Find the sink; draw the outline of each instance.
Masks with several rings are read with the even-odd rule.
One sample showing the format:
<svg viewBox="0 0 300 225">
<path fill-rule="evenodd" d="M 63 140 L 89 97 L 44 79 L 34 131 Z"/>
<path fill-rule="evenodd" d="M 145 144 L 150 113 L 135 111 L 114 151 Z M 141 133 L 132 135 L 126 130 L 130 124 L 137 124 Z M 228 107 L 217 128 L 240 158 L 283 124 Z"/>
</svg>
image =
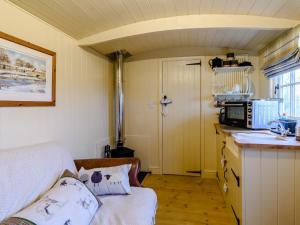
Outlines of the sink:
<svg viewBox="0 0 300 225">
<path fill-rule="evenodd" d="M 259 139 L 261 140 L 266 139 L 270 140 L 271 139 L 278 139 L 278 137 L 280 136 L 276 135 L 270 133 L 264 132 L 265 133 L 261 132 L 260 133 L 256 132 L 258 133 L 252 132 L 254 133 L 235 133 L 234 136 L 235 138 L 242 139 Z"/>
</svg>

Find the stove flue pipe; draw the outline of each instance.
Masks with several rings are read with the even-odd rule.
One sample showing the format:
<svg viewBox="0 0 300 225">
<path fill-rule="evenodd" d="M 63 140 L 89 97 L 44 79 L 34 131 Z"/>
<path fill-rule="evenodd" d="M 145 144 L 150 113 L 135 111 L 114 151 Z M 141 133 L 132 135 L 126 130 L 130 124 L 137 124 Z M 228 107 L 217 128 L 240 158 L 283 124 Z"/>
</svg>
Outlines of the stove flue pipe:
<svg viewBox="0 0 300 225">
<path fill-rule="evenodd" d="M 116 146 L 118 147 L 122 147 L 124 143 L 124 104 L 123 83 L 123 64 L 124 56 L 122 51 L 118 51 L 116 52 L 115 53 L 115 110 L 116 118 L 115 122 L 116 140 Z"/>
</svg>

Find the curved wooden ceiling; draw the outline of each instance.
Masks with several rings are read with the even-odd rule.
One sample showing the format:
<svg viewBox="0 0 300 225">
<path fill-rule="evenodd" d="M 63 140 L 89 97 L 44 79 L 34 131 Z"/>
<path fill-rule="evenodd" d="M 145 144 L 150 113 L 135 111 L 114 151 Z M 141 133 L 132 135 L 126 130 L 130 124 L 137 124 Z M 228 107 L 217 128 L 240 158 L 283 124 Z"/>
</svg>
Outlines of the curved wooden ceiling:
<svg viewBox="0 0 300 225">
<path fill-rule="evenodd" d="M 130 52 L 136 54 L 155 49 L 196 46 L 197 47 L 206 47 L 229 48 L 233 47 L 241 49 L 257 51 L 261 49 L 265 44 L 271 41 L 283 31 L 300 23 L 300 0 L 9 0 L 13 3 L 50 24 L 56 27 L 78 40 L 81 45 L 90 45 L 98 51 L 105 54 L 119 48 L 126 49 Z M 169 30 L 160 29 L 154 30 L 150 30 L 151 26 L 147 27 L 146 31 L 142 33 L 139 32 L 126 35 L 130 30 L 124 28 L 139 23 L 143 24 L 146 20 L 154 20 L 163 21 L 162 18 L 193 15 L 203 15 L 205 14 L 211 15 L 211 21 L 217 21 L 212 14 L 218 14 L 234 18 L 234 15 L 240 15 L 257 16 L 266 17 L 263 19 L 272 20 L 263 27 L 253 27 L 249 30 L 249 21 L 245 16 L 245 20 L 236 22 L 232 20 L 233 27 L 228 26 L 210 27 L 200 26 L 191 28 L 187 26 L 178 31 L 175 27 Z M 278 18 L 286 19 L 287 25 L 285 26 L 274 27 Z M 109 32 L 114 34 L 105 39 L 98 38 L 108 34 Z M 119 35 L 123 28 L 124 36 Z M 239 26 L 235 25 L 239 22 Z"/>
</svg>

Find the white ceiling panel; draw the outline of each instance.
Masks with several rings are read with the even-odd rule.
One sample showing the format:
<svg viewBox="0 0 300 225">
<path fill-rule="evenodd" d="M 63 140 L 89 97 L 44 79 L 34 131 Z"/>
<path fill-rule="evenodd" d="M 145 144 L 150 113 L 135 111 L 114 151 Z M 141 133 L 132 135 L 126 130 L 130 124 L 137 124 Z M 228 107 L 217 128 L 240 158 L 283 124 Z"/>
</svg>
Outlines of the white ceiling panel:
<svg viewBox="0 0 300 225">
<path fill-rule="evenodd" d="M 16 0 L 9 0 L 29 12 L 37 16 L 72 36 L 78 39 L 89 36 L 96 33 L 132 23 L 147 20 L 175 16 L 199 14 L 230 14 L 253 15 L 277 17 L 300 20 L 300 0 L 108 0 Z"/>
<path fill-rule="evenodd" d="M 187 15 L 222 14 L 235 15 L 259 16 L 290 19 L 291 20 L 300 21 L 300 0 L 8 0 L 11 2 L 59 29 L 80 41 L 85 37 L 89 38 L 102 32 L 108 32 L 113 29 L 148 20 Z M 207 52 L 208 49 L 240 49 L 255 53 L 262 49 L 268 43 L 273 40 L 285 30 L 283 29 L 242 29 L 224 28 L 196 29 L 186 30 L 187 29 L 155 32 L 152 31 L 148 33 L 119 38 L 109 41 L 104 40 L 104 42 L 97 44 L 90 43 L 91 47 L 103 54 L 107 54 L 120 49 L 125 49 L 132 54 L 139 54 L 156 51 L 160 49 L 170 49 L 181 48 L 186 50 L 194 47 L 198 49 L 203 49 Z"/>
</svg>

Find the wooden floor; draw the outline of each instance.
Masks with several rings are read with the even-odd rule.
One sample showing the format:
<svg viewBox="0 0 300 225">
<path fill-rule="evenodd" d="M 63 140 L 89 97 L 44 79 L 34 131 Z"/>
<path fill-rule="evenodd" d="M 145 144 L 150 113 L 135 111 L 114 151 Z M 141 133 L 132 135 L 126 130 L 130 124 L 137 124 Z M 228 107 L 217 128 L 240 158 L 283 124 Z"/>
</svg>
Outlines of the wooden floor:
<svg viewBox="0 0 300 225">
<path fill-rule="evenodd" d="M 223 199 L 216 180 L 206 179 L 202 179 L 198 177 L 179 176 L 167 175 L 148 175 L 145 179 L 143 183 L 144 186 L 153 188 L 156 192 L 158 196 L 158 209 L 156 219 L 156 225 L 234 225 L 229 214 L 228 208 L 226 208 L 225 203 Z"/>
</svg>

